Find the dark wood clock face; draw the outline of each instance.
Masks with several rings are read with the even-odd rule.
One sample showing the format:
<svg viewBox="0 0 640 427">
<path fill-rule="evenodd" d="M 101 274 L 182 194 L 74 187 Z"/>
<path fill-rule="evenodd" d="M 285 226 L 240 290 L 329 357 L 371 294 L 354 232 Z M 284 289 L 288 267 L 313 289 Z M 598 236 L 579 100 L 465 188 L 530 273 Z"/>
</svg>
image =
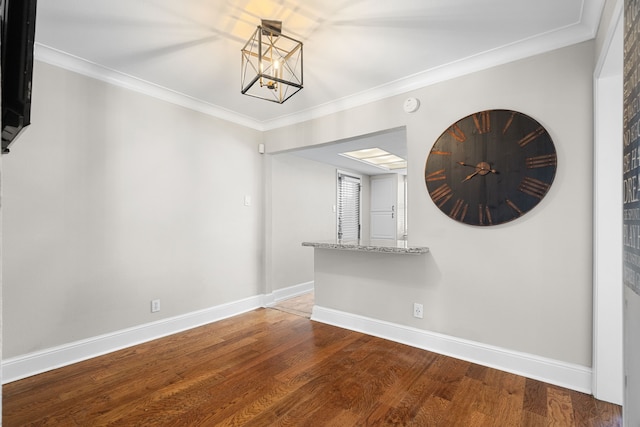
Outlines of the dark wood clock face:
<svg viewBox="0 0 640 427">
<path fill-rule="evenodd" d="M 501 224 L 520 217 L 536 206 L 548 192 L 555 176 L 557 165 L 557 157 L 555 147 L 549 133 L 535 120 L 525 114 L 508 110 L 487 110 L 464 117 L 449 127 L 435 142 L 427 158 L 425 170 L 425 181 L 431 199 L 441 211 L 453 219 L 470 225 L 485 226 Z"/>
</svg>

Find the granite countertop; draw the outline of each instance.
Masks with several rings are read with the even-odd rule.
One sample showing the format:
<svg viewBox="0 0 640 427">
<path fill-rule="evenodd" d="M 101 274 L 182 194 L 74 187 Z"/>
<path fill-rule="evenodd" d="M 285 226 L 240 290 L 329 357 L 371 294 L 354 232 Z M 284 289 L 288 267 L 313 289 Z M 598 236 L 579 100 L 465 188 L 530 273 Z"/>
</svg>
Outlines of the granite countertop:
<svg viewBox="0 0 640 427">
<path fill-rule="evenodd" d="M 429 252 L 429 248 L 422 246 L 410 246 L 406 240 L 400 240 L 396 241 L 390 240 L 360 240 L 346 241 L 336 240 L 334 241 L 302 242 L 302 246 L 307 246 L 322 249 L 329 249 L 344 250 L 368 252 L 383 253 L 412 254 L 423 254 Z"/>
</svg>

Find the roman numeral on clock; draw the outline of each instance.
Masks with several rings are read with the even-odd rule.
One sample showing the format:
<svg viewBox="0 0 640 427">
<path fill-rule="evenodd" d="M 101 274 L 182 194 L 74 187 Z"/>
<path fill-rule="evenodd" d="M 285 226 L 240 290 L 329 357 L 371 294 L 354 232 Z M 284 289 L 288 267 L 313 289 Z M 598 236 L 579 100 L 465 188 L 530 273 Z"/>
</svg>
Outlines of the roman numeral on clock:
<svg viewBox="0 0 640 427">
<path fill-rule="evenodd" d="M 513 113 L 512 111 L 502 131 L 503 136 L 507 132 L 513 121 L 515 116 L 517 113 L 514 111 Z"/>
<path fill-rule="evenodd" d="M 445 183 L 430 193 L 432 199 L 437 205 L 440 209 L 452 196 L 453 190 Z"/>
<path fill-rule="evenodd" d="M 445 169 L 441 169 L 436 171 L 435 171 L 428 174 L 425 174 L 425 181 L 427 182 L 443 180 L 446 180 Z"/>
<path fill-rule="evenodd" d="M 520 147 L 524 147 L 542 135 L 546 132 L 544 128 L 540 127 L 526 135 L 520 140 L 519 139 L 518 143 Z"/>
<path fill-rule="evenodd" d="M 454 204 L 453 208 L 451 209 L 450 214 L 449 216 L 453 218 L 458 220 L 463 221 L 466 215 L 469 204 L 467 203 L 462 199 L 457 199 L 457 200 Z"/>
<path fill-rule="evenodd" d="M 557 158 L 556 154 L 550 154 L 548 155 L 544 155 L 526 158 L 526 167 L 531 169 L 532 168 L 538 168 L 552 166 L 556 166 L 557 162 Z"/>
<path fill-rule="evenodd" d="M 542 199 L 549 189 L 550 188 L 550 184 L 544 182 L 530 177 L 525 177 L 521 182 L 518 189 L 524 193 L 540 199 Z"/>
<path fill-rule="evenodd" d="M 523 212 L 515 203 L 508 199 L 505 200 L 505 201 L 507 205 L 511 207 L 519 216 L 523 216 Z"/>
<path fill-rule="evenodd" d="M 491 119 L 489 111 L 484 111 L 473 115 L 474 122 L 479 134 L 483 134 L 487 133 L 491 131 Z"/>
<path fill-rule="evenodd" d="M 459 142 L 463 142 L 466 140 L 466 136 L 460 127 L 457 124 L 453 124 L 447 131 L 451 136 Z"/>
<path fill-rule="evenodd" d="M 492 225 L 493 223 L 491 213 L 488 206 L 479 203 L 478 207 L 478 211 L 479 225 Z"/>
</svg>

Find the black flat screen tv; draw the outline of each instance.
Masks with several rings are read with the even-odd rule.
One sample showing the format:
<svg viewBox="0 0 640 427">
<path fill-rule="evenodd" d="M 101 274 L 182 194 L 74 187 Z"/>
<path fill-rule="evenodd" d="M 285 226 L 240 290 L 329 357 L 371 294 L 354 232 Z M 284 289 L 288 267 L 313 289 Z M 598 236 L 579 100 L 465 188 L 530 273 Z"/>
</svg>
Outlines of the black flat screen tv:
<svg viewBox="0 0 640 427">
<path fill-rule="evenodd" d="M 36 8 L 36 0 L 0 0 L 1 26 L 1 93 L 2 125 L 2 153 L 8 153 L 10 146 L 30 122 L 34 47 Z"/>
</svg>

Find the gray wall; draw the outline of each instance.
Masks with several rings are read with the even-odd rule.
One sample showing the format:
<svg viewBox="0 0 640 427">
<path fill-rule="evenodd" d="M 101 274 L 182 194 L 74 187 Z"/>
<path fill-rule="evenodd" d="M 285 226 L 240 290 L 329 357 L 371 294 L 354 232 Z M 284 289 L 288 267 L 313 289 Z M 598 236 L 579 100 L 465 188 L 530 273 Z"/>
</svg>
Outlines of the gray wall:
<svg viewBox="0 0 640 427">
<path fill-rule="evenodd" d="M 7 358 L 261 294 L 263 290 L 263 156 L 257 153 L 261 133 L 42 63 L 35 62 L 32 124 L 3 161 L 3 173 L 4 357 Z M 150 300 L 161 298 L 161 312 L 150 314 Z M 244 195 L 252 197 L 251 206 L 244 206 Z"/>
<path fill-rule="evenodd" d="M 272 262 L 272 291 L 313 281 L 313 249 L 300 246 L 303 241 L 323 240 L 336 238 L 336 213 L 331 209 L 336 203 L 336 168 L 329 165 L 316 162 L 289 154 L 272 155 L 272 179 L 274 191 L 270 194 L 272 238 L 269 246 Z"/>
<path fill-rule="evenodd" d="M 590 367 L 592 351 L 592 144 L 594 42 L 589 42 L 497 67 L 303 123 L 266 132 L 265 145 L 272 152 L 328 142 L 406 125 L 409 152 L 408 199 L 409 243 L 430 247 L 434 265 L 439 271 L 437 283 L 425 283 L 424 288 L 408 297 L 401 293 L 379 296 L 359 295 L 359 299 L 371 298 L 369 311 L 361 314 L 466 339 Z M 493 108 L 514 109 L 530 115 L 546 127 L 556 144 L 559 164 L 554 184 L 546 197 L 535 209 L 519 220 L 489 228 L 466 226 L 451 220 L 439 211 L 427 194 L 423 177 L 425 160 L 433 143 L 444 129 L 460 118 L 474 112 Z M 396 306 L 413 307 L 411 298 L 421 298 L 425 306 L 425 318 L 416 326 L 409 308 L 404 314 L 391 311 Z M 402 112 L 402 101 L 410 95 L 421 99 L 421 108 L 411 116 Z M 402 299 L 403 304 L 386 305 L 374 298 Z"/>
<path fill-rule="evenodd" d="M 274 246 L 264 245 L 264 235 L 273 240 L 273 225 L 261 207 L 276 204 L 268 198 L 282 193 L 273 167 L 265 178 L 273 188 L 265 193 L 262 181 L 264 156 L 257 154 L 257 143 L 264 141 L 270 153 L 406 126 L 409 155 L 409 239 L 412 244 L 429 246 L 439 281 L 409 297 L 395 293 L 395 299 L 423 299 L 426 317 L 416 326 L 410 313 L 389 312 L 380 301 L 371 301 L 375 310 L 364 315 L 586 366 L 591 366 L 591 249 L 592 79 L 594 44 L 589 42 L 480 72 L 307 122 L 262 134 L 37 62 L 34 83 L 34 124 L 3 161 L 5 357 L 14 356 L 263 293 L 263 255 L 274 278 L 279 274 L 272 268 L 289 237 L 279 235 Z M 465 226 L 446 218 L 430 201 L 423 179 L 424 162 L 433 142 L 447 126 L 469 113 L 490 108 L 507 108 L 525 112 L 540 121 L 550 132 L 558 150 L 559 168 L 553 187 L 541 204 L 520 220 L 488 229 Z M 419 97 L 423 106 L 410 116 L 401 111 L 402 101 L 410 95 Z M 149 314 L 149 300 L 162 299 L 162 312 Z M 305 278 L 279 279 L 283 287 Z M 252 196 L 252 206 L 243 206 L 244 195 Z M 278 216 L 281 225 L 289 219 Z"/>
<path fill-rule="evenodd" d="M 268 235 L 267 244 L 270 260 L 269 266 L 271 270 L 267 280 L 271 284 L 271 291 L 314 281 L 314 254 L 312 248 L 300 246 L 303 241 L 336 240 L 336 214 L 332 209 L 336 205 L 337 167 L 309 160 L 291 153 L 282 153 L 267 156 L 270 166 L 269 179 L 271 183 L 266 190 L 269 203 L 267 209 Z M 370 193 L 369 176 L 356 173 L 362 177 L 361 207 L 362 215 L 361 233 L 364 237 L 369 235 L 369 207 Z M 355 173 L 346 169 L 340 171 Z"/>
</svg>

